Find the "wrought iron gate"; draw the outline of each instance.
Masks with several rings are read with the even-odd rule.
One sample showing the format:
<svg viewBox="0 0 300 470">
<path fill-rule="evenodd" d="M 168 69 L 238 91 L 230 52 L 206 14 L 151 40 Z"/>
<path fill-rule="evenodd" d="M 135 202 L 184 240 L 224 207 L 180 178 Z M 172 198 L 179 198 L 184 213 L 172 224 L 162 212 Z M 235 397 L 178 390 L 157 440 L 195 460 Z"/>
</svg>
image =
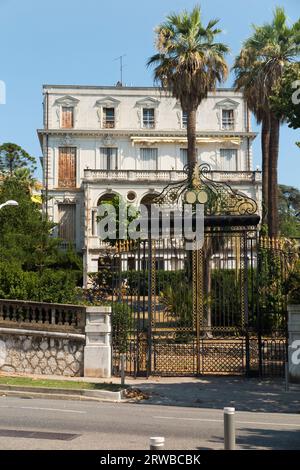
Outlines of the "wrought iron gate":
<svg viewBox="0 0 300 470">
<path fill-rule="evenodd" d="M 272 279 L 284 278 L 287 264 L 293 255 L 282 245 L 271 246 L 271 242 L 266 239 L 259 239 L 256 227 L 232 227 L 225 229 L 214 229 L 207 227 L 205 235 L 205 242 L 202 250 L 185 252 L 183 240 L 163 240 L 120 243 L 111 263 L 112 277 L 113 367 L 115 375 L 119 373 L 121 353 L 126 355 L 126 373 L 136 376 L 158 375 L 163 376 L 184 376 L 217 374 L 275 376 L 283 376 L 286 357 L 287 331 L 285 296 L 276 289 L 274 299 L 272 299 Z M 279 273 L 273 272 L 275 263 Z M 274 263 L 270 263 L 271 256 Z"/>
<path fill-rule="evenodd" d="M 256 352 L 257 335 L 254 342 L 251 329 L 257 316 L 256 293 L 256 256 L 257 238 L 255 229 L 242 229 L 238 228 L 229 231 L 206 229 L 204 249 L 191 252 L 185 251 L 183 240 L 161 240 L 119 244 L 117 252 L 114 256 L 113 293 L 112 299 L 113 337 L 113 356 L 114 372 L 118 373 L 120 353 L 126 353 L 127 372 L 134 375 L 189 375 L 214 373 L 219 374 L 225 373 L 240 374 L 251 368 L 258 368 Z"/>
<path fill-rule="evenodd" d="M 119 374 L 121 353 L 126 355 L 126 373 L 136 376 L 161 375 L 173 376 L 218 374 L 271 375 L 283 375 L 287 344 L 286 299 L 282 288 L 288 265 L 293 256 L 293 251 L 282 242 L 259 237 L 257 225 L 260 218 L 255 213 L 257 208 L 255 202 L 225 185 L 219 186 L 201 173 L 202 169 L 193 181 L 193 191 L 206 191 L 212 195 L 206 214 L 204 243 L 202 249 L 186 250 L 184 239 L 168 237 L 154 240 L 132 241 L 120 241 L 116 244 L 110 264 L 113 344 L 113 374 Z M 171 188 L 172 198 L 177 200 L 178 191 L 182 192 L 182 184 Z M 170 197 L 167 189 L 164 198 Z"/>
</svg>

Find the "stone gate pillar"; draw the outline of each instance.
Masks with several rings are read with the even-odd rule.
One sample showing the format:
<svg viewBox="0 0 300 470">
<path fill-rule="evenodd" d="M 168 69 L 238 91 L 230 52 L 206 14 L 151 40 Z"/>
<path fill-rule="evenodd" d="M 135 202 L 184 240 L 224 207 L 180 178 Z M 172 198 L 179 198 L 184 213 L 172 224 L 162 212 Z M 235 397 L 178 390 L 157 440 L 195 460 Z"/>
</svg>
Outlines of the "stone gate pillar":
<svg viewBox="0 0 300 470">
<path fill-rule="evenodd" d="M 112 354 L 111 349 L 111 307 L 103 306 L 99 306 L 95 307 L 86 307 L 86 325 L 85 329 L 86 337 L 86 344 L 84 350 L 84 377 L 90 377 L 107 378 L 111 377 L 111 358 Z"/>
<path fill-rule="evenodd" d="M 288 346 L 289 368 L 289 381 L 296 383 L 300 383 L 300 305 L 288 305 Z"/>
</svg>

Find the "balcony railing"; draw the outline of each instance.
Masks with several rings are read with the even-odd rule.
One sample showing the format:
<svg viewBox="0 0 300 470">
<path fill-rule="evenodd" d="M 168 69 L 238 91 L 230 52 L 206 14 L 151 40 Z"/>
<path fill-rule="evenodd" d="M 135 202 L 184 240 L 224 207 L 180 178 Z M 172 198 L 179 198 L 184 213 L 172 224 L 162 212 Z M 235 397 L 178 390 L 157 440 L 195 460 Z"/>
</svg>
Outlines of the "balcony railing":
<svg viewBox="0 0 300 470">
<path fill-rule="evenodd" d="M 222 121 L 222 129 L 225 130 L 234 130 L 234 118 L 223 118 Z"/>
<path fill-rule="evenodd" d="M 30 301 L 0 299 L 0 325 L 15 327 L 22 327 L 38 329 L 44 329 L 47 325 L 47 330 L 79 331 L 83 333 L 85 324 L 85 307 L 77 305 L 43 303 Z"/>
<path fill-rule="evenodd" d="M 89 182 L 98 181 L 104 181 L 111 180 L 118 182 L 127 181 L 144 182 L 142 181 L 161 182 L 179 181 L 186 178 L 185 172 L 181 170 L 168 170 L 170 171 L 162 170 L 96 170 L 88 169 L 84 171 L 84 180 Z M 257 171 L 212 171 L 209 176 L 212 180 L 222 182 L 232 182 L 247 181 L 249 182 L 261 180 L 261 172 Z"/>
<path fill-rule="evenodd" d="M 103 127 L 107 129 L 111 129 L 115 128 L 115 123 L 114 119 L 112 120 L 107 120 L 109 119 L 105 120 L 104 119 L 103 126 Z"/>
</svg>

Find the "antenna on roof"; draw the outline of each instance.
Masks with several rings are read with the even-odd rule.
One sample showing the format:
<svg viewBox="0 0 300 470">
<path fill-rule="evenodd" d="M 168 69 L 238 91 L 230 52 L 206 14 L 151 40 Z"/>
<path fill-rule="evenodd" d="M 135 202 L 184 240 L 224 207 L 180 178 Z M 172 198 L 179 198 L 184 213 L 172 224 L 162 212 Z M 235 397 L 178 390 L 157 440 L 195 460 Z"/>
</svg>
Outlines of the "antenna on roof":
<svg viewBox="0 0 300 470">
<path fill-rule="evenodd" d="M 120 56 L 113 60 L 119 60 L 120 64 L 120 79 L 117 83 L 117 86 L 123 86 L 123 68 L 124 70 L 123 58 L 127 55 L 125 54 L 124 54 Z"/>
</svg>

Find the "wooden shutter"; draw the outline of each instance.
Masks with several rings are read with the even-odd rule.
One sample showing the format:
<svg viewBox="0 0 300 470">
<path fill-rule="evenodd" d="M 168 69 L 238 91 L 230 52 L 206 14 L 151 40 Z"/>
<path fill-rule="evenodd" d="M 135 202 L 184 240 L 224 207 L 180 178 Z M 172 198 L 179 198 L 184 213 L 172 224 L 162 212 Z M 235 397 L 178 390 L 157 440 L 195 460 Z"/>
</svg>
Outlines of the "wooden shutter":
<svg viewBox="0 0 300 470">
<path fill-rule="evenodd" d="M 66 242 L 74 243 L 76 238 L 76 204 L 58 204 L 58 212 L 59 232 L 58 234 L 60 238 Z"/>
<path fill-rule="evenodd" d="M 66 188 L 76 187 L 76 147 L 59 147 L 59 167 L 58 186 L 61 187 L 68 187 Z"/>
<path fill-rule="evenodd" d="M 68 129 L 73 128 L 74 122 L 74 108 L 72 107 L 62 107 L 62 128 Z"/>
</svg>

